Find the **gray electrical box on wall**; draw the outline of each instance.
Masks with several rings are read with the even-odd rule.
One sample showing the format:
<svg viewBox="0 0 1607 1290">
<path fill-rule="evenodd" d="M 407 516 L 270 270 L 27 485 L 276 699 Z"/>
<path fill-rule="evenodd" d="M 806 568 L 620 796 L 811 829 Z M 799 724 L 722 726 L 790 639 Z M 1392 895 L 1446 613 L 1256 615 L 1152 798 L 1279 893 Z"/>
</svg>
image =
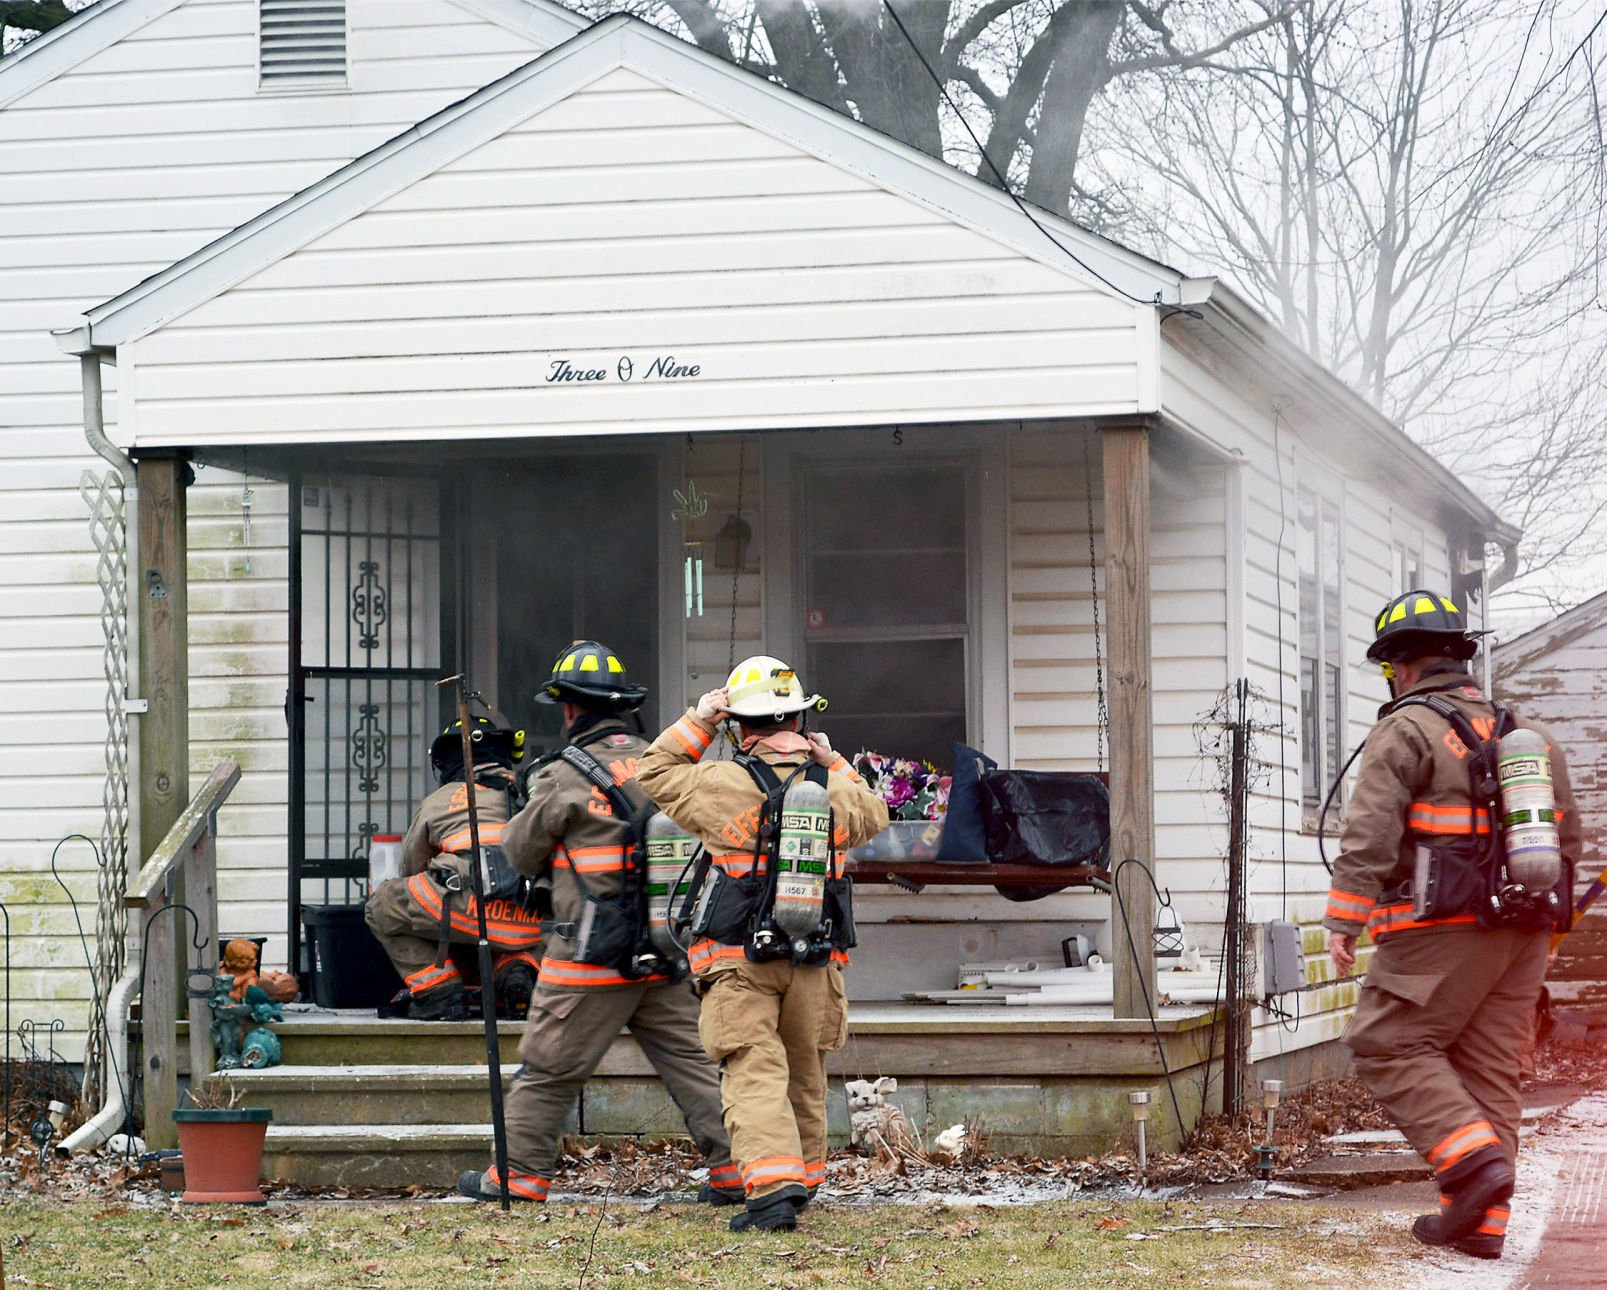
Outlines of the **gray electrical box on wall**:
<svg viewBox="0 0 1607 1290">
<path fill-rule="evenodd" d="M 1269 996 L 1279 995 L 1301 989 L 1305 984 L 1305 958 L 1303 950 L 1301 928 L 1296 924 L 1282 919 L 1266 922 L 1263 962 L 1264 995 Z"/>
</svg>

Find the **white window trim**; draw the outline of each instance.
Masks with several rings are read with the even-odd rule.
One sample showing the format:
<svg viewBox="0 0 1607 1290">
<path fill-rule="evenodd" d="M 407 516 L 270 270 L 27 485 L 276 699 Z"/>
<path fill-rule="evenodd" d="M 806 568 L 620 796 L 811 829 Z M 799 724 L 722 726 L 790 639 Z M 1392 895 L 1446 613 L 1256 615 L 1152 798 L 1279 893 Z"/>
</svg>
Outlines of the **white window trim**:
<svg viewBox="0 0 1607 1290">
<path fill-rule="evenodd" d="M 1314 806 L 1308 802 L 1305 779 L 1305 750 L 1297 744 L 1300 780 L 1299 803 L 1302 834 L 1315 835 L 1323 803 L 1346 754 L 1345 737 L 1348 727 L 1348 635 L 1346 630 L 1348 603 L 1348 527 L 1343 484 L 1312 460 L 1297 460 L 1295 490 L 1295 530 L 1296 675 L 1297 705 L 1304 702 L 1304 688 L 1300 683 L 1301 633 L 1299 585 L 1300 503 L 1304 494 L 1318 500 L 1316 543 L 1318 562 L 1317 574 L 1319 598 L 1325 595 L 1325 579 L 1322 564 L 1322 525 L 1325 515 L 1337 521 L 1339 567 L 1332 581 L 1337 590 L 1336 620 L 1339 626 L 1340 659 L 1330 661 L 1325 655 L 1323 606 L 1320 598 L 1316 631 L 1320 683 L 1326 667 L 1337 661 L 1337 692 L 1338 762 L 1327 766 L 1327 750 L 1333 737 L 1327 727 L 1330 696 L 1320 692 L 1316 715 L 1317 771 Z M 1344 783 L 1334 797 L 1325 834 L 1334 837 L 1342 827 L 1348 793 Z M 1303 723 L 1297 726 L 1303 737 Z"/>
</svg>

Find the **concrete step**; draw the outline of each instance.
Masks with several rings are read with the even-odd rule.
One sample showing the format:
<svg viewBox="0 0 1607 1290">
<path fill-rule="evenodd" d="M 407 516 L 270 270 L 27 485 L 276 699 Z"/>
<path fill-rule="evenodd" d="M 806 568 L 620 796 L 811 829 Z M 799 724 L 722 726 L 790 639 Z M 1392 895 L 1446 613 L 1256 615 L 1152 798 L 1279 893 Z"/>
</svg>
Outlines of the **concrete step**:
<svg viewBox="0 0 1607 1290">
<path fill-rule="evenodd" d="M 327 1068 L 296 1066 L 223 1072 L 220 1077 L 231 1087 L 240 1089 L 240 1105 L 263 1106 L 273 1111 L 275 1125 L 291 1127 L 334 1125 L 357 1127 L 398 1123 L 490 1124 L 489 1088 L 485 1066 L 424 1064 Z M 656 1137 L 684 1133 L 684 1118 L 655 1075 L 594 1077 L 583 1089 L 566 1132 Z M 504 1063 L 502 1074 L 505 1091 L 519 1067 Z"/>
<path fill-rule="evenodd" d="M 460 1124 L 489 1123 L 489 1090 L 485 1065 L 416 1064 L 328 1067 L 285 1065 L 259 1070 L 236 1070 L 220 1073 L 220 1078 L 240 1093 L 240 1104 L 269 1108 L 273 1113 L 273 1124 L 281 1126 L 370 1125 L 423 1121 Z M 503 1084 L 505 1090 L 518 1068 L 517 1064 L 503 1064 Z"/>
<path fill-rule="evenodd" d="M 425 1022 L 402 1019 L 380 1019 L 373 1014 L 291 1013 L 272 1027 L 280 1038 L 285 1064 L 301 1066 L 375 1066 L 395 1063 L 461 1065 L 485 1062 L 487 1050 L 483 1023 L 478 1020 L 459 1022 Z M 516 1053 L 524 1023 L 504 1020 L 497 1025 L 501 1053 Z"/>
<path fill-rule="evenodd" d="M 489 1124 L 413 1123 L 323 1126 L 270 1124 L 264 1148 L 263 1174 L 266 1179 L 309 1188 L 396 1188 L 414 1185 L 427 1189 L 452 1189 L 462 1171 L 486 1168 L 492 1157 L 492 1132 Z"/>
</svg>

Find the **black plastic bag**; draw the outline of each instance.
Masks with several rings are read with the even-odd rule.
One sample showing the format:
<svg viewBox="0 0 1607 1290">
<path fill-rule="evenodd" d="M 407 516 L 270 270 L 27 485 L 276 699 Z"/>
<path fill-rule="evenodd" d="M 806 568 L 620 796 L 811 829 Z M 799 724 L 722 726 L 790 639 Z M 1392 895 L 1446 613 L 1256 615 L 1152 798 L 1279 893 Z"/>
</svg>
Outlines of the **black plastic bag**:
<svg viewBox="0 0 1607 1290">
<path fill-rule="evenodd" d="M 1107 787 L 1095 776 L 1062 772 L 1001 769 L 982 774 L 982 814 L 986 832 L 988 860 L 995 863 L 1039 865 L 1049 867 L 1090 865 L 1105 869 L 1109 861 L 1109 797 Z M 1023 901 L 1038 899 L 1066 888 L 1067 884 L 999 891 L 1009 899 Z"/>
</svg>

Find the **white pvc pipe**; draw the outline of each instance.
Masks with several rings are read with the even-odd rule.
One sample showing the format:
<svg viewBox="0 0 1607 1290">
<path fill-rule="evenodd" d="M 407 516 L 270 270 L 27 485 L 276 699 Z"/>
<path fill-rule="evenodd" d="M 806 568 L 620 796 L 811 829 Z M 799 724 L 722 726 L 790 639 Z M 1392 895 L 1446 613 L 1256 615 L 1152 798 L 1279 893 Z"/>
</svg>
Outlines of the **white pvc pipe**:
<svg viewBox="0 0 1607 1290">
<path fill-rule="evenodd" d="M 99 1112 L 57 1145 L 54 1151 L 62 1156 L 98 1146 L 119 1129 L 127 1115 L 126 1091 L 129 1081 L 127 1065 L 127 1021 L 131 1000 L 139 985 L 140 967 L 135 962 L 109 991 L 105 1012 L 107 1032 L 107 1059 L 110 1066 L 106 1103 Z"/>
</svg>

